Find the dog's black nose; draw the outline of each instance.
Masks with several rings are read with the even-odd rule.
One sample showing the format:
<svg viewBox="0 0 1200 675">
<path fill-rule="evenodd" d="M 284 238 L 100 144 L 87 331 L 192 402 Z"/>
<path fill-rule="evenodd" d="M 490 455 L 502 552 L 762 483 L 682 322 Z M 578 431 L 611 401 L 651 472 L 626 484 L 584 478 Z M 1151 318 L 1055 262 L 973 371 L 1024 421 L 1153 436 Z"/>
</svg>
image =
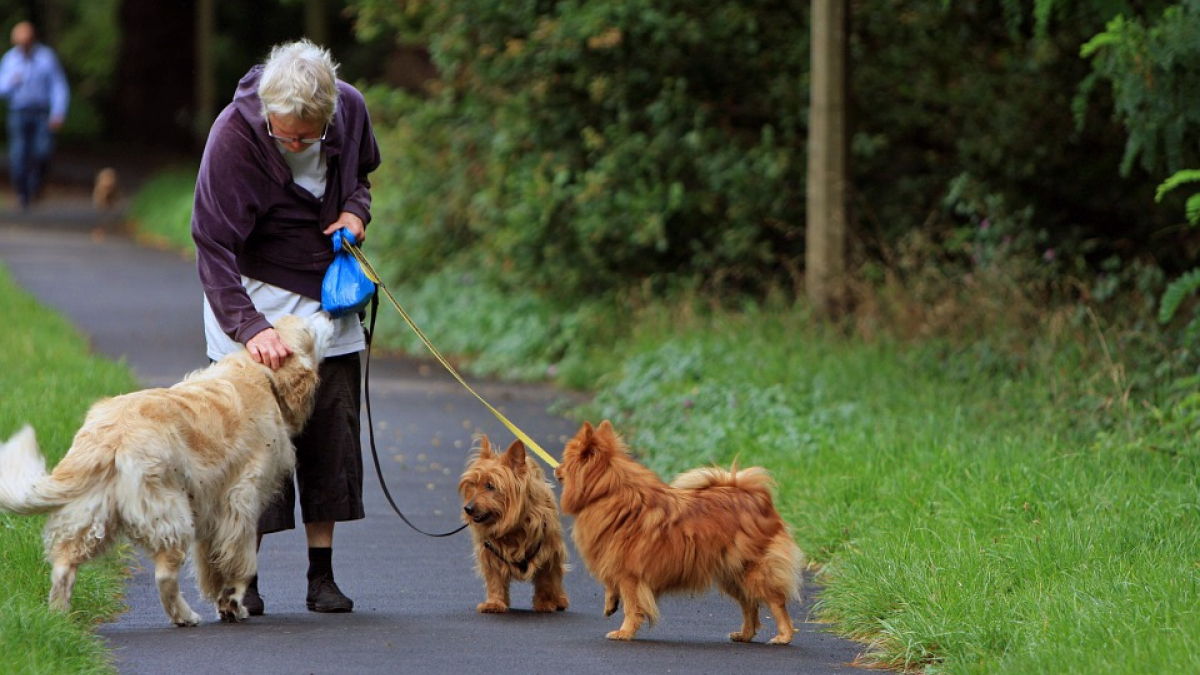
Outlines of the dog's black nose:
<svg viewBox="0 0 1200 675">
<path fill-rule="evenodd" d="M 475 508 L 473 504 L 469 504 L 463 507 L 465 512 L 468 516 L 473 516 L 475 512 Z"/>
</svg>

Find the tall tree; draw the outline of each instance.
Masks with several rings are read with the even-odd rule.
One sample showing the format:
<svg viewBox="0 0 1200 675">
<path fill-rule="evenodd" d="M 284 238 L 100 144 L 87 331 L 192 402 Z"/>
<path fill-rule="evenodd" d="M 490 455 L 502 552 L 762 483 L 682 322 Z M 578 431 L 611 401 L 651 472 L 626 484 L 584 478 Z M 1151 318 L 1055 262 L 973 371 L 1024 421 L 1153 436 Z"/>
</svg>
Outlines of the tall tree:
<svg viewBox="0 0 1200 675">
<path fill-rule="evenodd" d="M 847 0 L 814 0 L 812 4 L 811 31 L 811 90 L 809 116 L 806 239 L 806 290 L 809 301 L 817 311 L 828 314 L 841 308 L 844 292 L 846 225 L 847 153 L 846 130 L 846 59 L 848 4 Z"/>
</svg>

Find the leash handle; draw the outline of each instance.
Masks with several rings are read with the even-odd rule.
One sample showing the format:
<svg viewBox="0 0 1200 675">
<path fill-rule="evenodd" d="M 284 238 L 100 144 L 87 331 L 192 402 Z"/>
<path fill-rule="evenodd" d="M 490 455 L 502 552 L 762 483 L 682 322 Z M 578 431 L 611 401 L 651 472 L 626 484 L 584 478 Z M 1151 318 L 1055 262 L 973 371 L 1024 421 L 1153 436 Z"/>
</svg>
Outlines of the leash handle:
<svg viewBox="0 0 1200 675">
<path fill-rule="evenodd" d="M 364 399 L 367 415 L 370 447 L 378 479 L 383 492 L 388 502 L 393 510 L 405 524 L 415 531 L 428 537 L 439 538 L 451 536 L 461 531 L 467 527 L 465 523 L 452 531 L 441 533 L 430 533 L 419 528 L 409 521 L 396 504 L 385 482 L 375 442 L 373 419 L 371 409 L 369 389 L 369 380 L 371 353 L 371 348 L 375 331 L 375 326 L 379 301 L 378 292 L 372 295 L 371 306 L 371 313 L 366 338 L 367 347 L 364 375 Z"/>
</svg>

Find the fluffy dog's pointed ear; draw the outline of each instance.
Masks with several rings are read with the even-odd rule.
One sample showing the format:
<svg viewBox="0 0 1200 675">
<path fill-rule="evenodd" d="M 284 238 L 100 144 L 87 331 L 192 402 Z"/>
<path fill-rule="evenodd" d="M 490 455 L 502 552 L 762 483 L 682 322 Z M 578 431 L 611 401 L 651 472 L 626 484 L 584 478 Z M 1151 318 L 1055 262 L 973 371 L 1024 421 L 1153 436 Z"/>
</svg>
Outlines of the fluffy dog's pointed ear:
<svg viewBox="0 0 1200 675">
<path fill-rule="evenodd" d="M 504 455 L 505 463 L 517 473 L 523 472 L 526 467 L 526 448 L 522 441 L 518 439 L 511 444 Z"/>
<path fill-rule="evenodd" d="M 591 458 L 594 451 L 595 437 L 595 430 L 589 421 L 584 421 L 572 440 L 570 445 L 576 449 L 580 461 L 585 461 Z"/>
<path fill-rule="evenodd" d="M 492 456 L 493 452 L 489 439 L 486 435 L 482 435 L 480 439 L 480 443 L 479 458 L 487 458 Z"/>
<path fill-rule="evenodd" d="M 596 438 L 595 445 L 601 448 L 609 450 L 615 450 L 621 448 L 622 444 L 621 438 L 611 424 L 607 419 L 601 422 L 595 433 Z"/>
<path fill-rule="evenodd" d="M 587 448 L 584 453 L 588 457 L 599 457 L 610 458 L 617 454 L 626 452 L 624 441 L 608 420 L 604 420 L 594 431 L 585 446 Z"/>
<path fill-rule="evenodd" d="M 589 444 L 593 441 L 595 430 L 589 421 L 584 421 L 580 429 L 576 434 L 575 439 L 580 442 L 585 444 Z"/>
<path fill-rule="evenodd" d="M 585 421 L 573 441 L 579 449 L 579 457 L 581 461 L 589 461 L 598 456 L 605 455 L 610 452 L 616 439 L 616 435 L 607 419 L 598 428 L 594 428 L 590 422 Z"/>
</svg>

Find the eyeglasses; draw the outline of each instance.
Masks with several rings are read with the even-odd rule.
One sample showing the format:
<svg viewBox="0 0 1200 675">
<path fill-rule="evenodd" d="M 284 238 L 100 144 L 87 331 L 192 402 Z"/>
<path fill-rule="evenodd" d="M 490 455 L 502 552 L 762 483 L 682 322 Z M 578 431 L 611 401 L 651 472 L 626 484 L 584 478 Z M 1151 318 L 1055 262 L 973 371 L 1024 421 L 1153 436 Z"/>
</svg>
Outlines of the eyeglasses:
<svg viewBox="0 0 1200 675">
<path fill-rule="evenodd" d="M 288 137 L 276 135 L 272 129 L 270 118 L 267 117 L 266 122 L 268 135 L 275 140 L 285 143 L 298 143 L 307 145 L 311 145 L 325 140 L 328 132 L 329 126 L 328 121 L 325 125 L 322 135 L 317 138 L 310 138 Z"/>
</svg>

